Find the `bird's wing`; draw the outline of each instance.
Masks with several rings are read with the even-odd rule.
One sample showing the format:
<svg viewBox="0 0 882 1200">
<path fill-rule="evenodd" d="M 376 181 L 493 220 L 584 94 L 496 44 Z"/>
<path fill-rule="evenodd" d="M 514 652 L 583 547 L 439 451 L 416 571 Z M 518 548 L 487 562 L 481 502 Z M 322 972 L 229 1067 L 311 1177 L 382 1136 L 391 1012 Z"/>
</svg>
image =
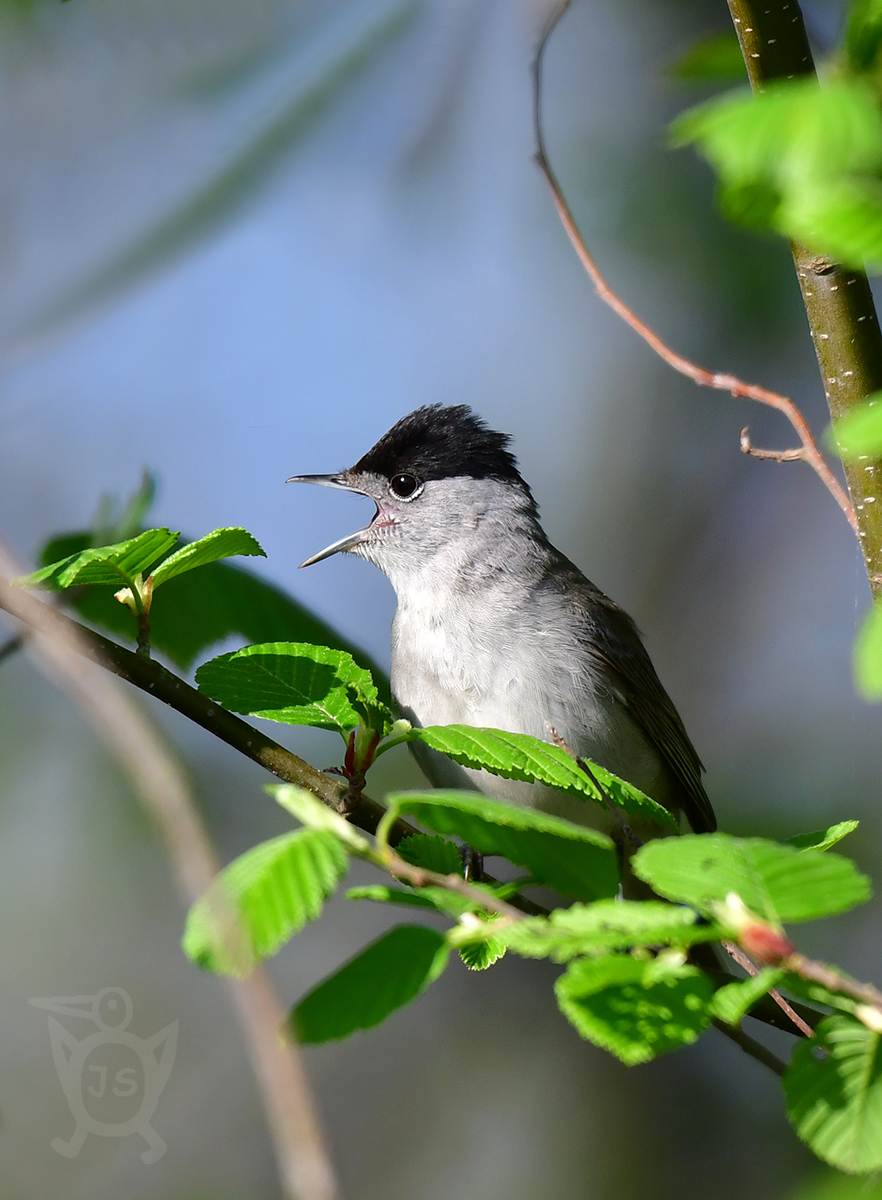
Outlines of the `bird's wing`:
<svg viewBox="0 0 882 1200">
<path fill-rule="evenodd" d="M 703 767 L 675 707 L 661 684 L 633 619 L 586 579 L 588 585 L 587 602 L 581 605 L 588 625 L 587 638 L 590 652 L 609 681 L 610 687 L 657 749 L 670 771 L 677 789 L 679 802 L 694 832 L 713 832 L 716 828 L 716 819 L 701 780 Z"/>
</svg>

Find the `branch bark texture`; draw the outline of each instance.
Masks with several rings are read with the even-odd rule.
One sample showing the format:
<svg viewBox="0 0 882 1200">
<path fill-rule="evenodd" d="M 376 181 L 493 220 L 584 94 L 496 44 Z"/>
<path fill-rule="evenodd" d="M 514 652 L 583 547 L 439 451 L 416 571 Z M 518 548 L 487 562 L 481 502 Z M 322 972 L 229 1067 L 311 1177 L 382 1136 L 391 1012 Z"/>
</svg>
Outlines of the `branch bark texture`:
<svg viewBox="0 0 882 1200">
<path fill-rule="evenodd" d="M 838 418 L 872 392 L 882 389 L 882 336 L 866 273 L 847 269 L 792 242 L 794 264 L 814 344 L 831 418 Z M 754 93 L 762 92 L 769 83 L 815 74 L 815 66 L 798 0 L 727 0 Z M 882 593 L 882 463 L 867 458 L 845 465 L 845 475 L 857 518 L 859 539 L 872 592 L 878 598 Z"/>
</svg>

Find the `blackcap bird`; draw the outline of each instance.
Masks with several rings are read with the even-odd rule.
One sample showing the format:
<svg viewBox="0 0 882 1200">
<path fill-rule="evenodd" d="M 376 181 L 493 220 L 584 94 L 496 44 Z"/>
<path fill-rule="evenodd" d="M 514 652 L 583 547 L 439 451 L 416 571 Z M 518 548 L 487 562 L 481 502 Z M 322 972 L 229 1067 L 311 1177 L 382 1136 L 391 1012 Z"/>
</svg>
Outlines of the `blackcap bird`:
<svg viewBox="0 0 882 1200">
<path fill-rule="evenodd" d="M 695 832 L 713 831 L 717 823 L 701 781 L 702 765 L 677 712 L 659 680 L 632 619 L 550 543 L 540 524 L 536 503 L 508 447 L 510 437 L 492 430 L 465 405 L 421 407 L 398 422 L 351 468 L 335 474 L 297 476 L 290 480 L 340 488 L 370 497 L 378 508 L 370 524 L 306 560 L 305 567 L 343 550 L 375 563 L 391 581 L 399 601 L 392 628 L 391 687 L 401 714 L 416 725 L 460 724 L 501 729 L 551 740 L 553 730 L 575 754 L 604 766 L 677 814 L 682 812 Z M 476 788 L 502 800 L 531 806 L 617 834 L 619 828 L 600 807 L 538 784 L 514 781 L 463 768 L 416 742 L 414 750 L 428 778 L 438 786 Z"/>
</svg>

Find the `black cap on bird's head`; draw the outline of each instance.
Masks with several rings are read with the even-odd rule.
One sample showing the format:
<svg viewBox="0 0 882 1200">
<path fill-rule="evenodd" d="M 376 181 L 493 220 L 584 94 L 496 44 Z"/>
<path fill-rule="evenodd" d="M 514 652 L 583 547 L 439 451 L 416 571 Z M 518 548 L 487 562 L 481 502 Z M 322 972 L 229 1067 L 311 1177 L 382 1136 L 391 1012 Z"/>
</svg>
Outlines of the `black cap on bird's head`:
<svg viewBox="0 0 882 1200">
<path fill-rule="evenodd" d="M 401 419 L 350 469 L 336 474 L 291 477 L 287 482 L 305 482 L 340 488 L 366 495 L 375 500 L 379 509 L 368 526 L 337 542 L 305 561 L 302 566 L 311 565 L 340 551 L 350 550 L 366 554 L 368 545 L 391 532 L 405 519 L 405 507 L 422 495 L 425 485 L 436 481 L 460 479 L 489 480 L 515 485 L 522 494 L 527 507 L 534 516 L 536 511 L 532 495 L 520 475 L 515 457 L 508 448 L 510 436 L 493 430 L 466 405 L 444 406 L 436 404 L 422 407 Z M 413 510 L 409 515 L 412 524 Z"/>
<path fill-rule="evenodd" d="M 508 448 L 510 436 L 490 429 L 467 405 L 448 406 L 432 405 L 419 408 L 396 423 L 359 461 L 352 470 L 352 474 L 372 473 L 390 479 L 401 472 L 408 472 L 423 480 L 463 477 L 520 481 L 516 460 Z"/>
</svg>

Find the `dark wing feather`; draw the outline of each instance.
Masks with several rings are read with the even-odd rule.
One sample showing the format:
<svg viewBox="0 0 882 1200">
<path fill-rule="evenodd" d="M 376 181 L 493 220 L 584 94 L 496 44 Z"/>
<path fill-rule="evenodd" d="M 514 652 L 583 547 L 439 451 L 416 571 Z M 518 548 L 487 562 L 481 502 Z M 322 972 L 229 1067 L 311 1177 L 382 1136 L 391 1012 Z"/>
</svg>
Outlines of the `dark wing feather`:
<svg viewBox="0 0 882 1200">
<path fill-rule="evenodd" d="M 567 588 L 568 594 L 579 596 L 580 605 L 587 620 L 590 649 L 609 681 L 610 686 L 657 749 L 670 772 L 678 794 L 677 798 L 694 832 L 713 832 L 717 826 L 716 818 L 701 780 L 703 767 L 680 717 L 660 681 L 634 622 L 627 614 L 592 584 L 570 563 L 568 567 L 578 575 L 581 586 Z"/>
</svg>

